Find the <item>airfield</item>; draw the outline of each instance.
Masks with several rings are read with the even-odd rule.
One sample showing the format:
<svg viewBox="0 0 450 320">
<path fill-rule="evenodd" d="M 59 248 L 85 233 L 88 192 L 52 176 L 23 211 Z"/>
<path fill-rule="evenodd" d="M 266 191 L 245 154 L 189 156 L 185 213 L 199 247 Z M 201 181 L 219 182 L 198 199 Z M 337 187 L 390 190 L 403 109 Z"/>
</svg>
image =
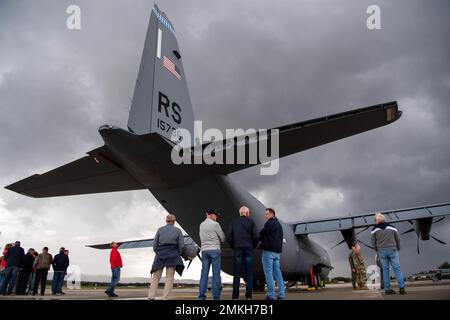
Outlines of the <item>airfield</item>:
<svg viewBox="0 0 450 320">
<path fill-rule="evenodd" d="M 316 291 L 309 291 L 303 286 L 288 289 L 286 296 L 286 300 L 450 300 L 450 280 L 443 280 L 437 283 L 433 283 L 429 281 L 406 282 L 407 294 L 384 295 L 382 290 L 353 290 L 350 284 L 329 284 L 326 287 Z M 148 289 L 127 287 L 129 288 L 117 288 L 116 293 L 120 296 L 117 298 L 107 298 L 102 289 L 84 289 L 72 290 L 64 289 L 65 295 L 56 296 L 51 295 L 49 287 L 45 296 L 35 295 L 37 296 L 12 296 L 0 297 L 0 300 L 97 300 L 146 300 Z M 196 300 L 198 292 L 196 288 L 184 288 L 186 289 L 175 288 L 169 298 L 171 300 Z M 223 300 L 231 299 L 231 288 L 223 288 L 222 297 Z M 266 294 L 262 293 L 256 293 L 253 298 L 256 300 L 264 300 Z M 161 289 L 157 292 L 161 294 Z M 241 293 L 244 292 L 242 287 Z"/>
</svg>

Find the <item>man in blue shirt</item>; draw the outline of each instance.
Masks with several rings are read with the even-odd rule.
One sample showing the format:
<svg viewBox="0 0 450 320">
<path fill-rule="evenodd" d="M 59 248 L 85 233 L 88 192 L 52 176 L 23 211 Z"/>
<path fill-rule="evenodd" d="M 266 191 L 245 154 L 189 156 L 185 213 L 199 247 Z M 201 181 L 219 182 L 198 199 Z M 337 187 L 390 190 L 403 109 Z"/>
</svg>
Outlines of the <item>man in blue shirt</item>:
<svg viewBox="0 0 450 320">
<path fill-rule="evenodd" d="M 275 215 L 275 210 L 271 208 L 267 208 L 265 214 L 266 222 L 263 229 L 260 231 L 261 249 L 263 250 L 262 255 L 262 262 L 268 290 L 266 300 L 275 300 L 274 291 L 274 277 L 275 277 L 279 290 L 278 300 L 284 300 L 285 296 L 285 288 L 280 266 L 280 256 L 282 251 L 283 237 L 283 232 L 282 227 Z"/>
</svg>

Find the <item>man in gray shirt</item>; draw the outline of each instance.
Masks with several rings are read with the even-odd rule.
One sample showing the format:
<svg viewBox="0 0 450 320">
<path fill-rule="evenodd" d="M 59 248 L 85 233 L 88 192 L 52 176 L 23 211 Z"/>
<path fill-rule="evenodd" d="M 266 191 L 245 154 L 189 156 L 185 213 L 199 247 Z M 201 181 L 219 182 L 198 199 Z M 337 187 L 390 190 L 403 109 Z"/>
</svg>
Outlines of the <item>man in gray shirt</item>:
<svg viewBox="0 0 450 320">
<path fill-rule="evenodd" d="M 219 300 L 221 292 L 221 280 L 220 276 L 221 266 L 221 242 L 225 242 L 226 238 L 224 233 L 220 225 L 217 221 L 219 214 L 213 209 L 207 211 L 205 220 L 200 225 L 200 229 L 199 233 L 201 242 L 202 256 L 202 266 L 199 290 L 199 300 L 206 300 L 206 295 L 209 271 L 212 264 L 212 272 L 213 276 L 212 281 L 212 291 L 214 300 Z"/>
<path fill-rule="evenodd" d="M 151 280 L 151 284 L 148 296 L 148 299 L 155 299 L 157 288 L 164 268 L 166 268 L 166 279 L 162 298 L 167 299 L 173 287 L 174 276 L 175 270 L 181 276 L 184 269 L 184 265 L 180 256 L 182 253 L 184 245 L 184 238 L 180 229 L 175 227 L 176 217 L 172 213 L 166 216 L 166 225 L 158 229 L 154 239 L 153 249 L 156 255 L 151 272 L 153 275 Z"/>
<path fill-rule="evenodd" d="M 404 279 L 400 267 L 399 255 L 398 251 L 400 250 L 400 239 L 396 228 L 385 222 L 385 216 L 378 212 L 375 216 L 375 225 L 371 231 L 372 237 L 372 244 L 375 249 L 376 250 L 381 261 L 384 284 L 384 289 L 386 294 L 395 294 L 395 291 L 391 287 L 389 272 L 391 264 L 394 271 L 397 281 L 400 293 L 401 294 L 406 294 L 404 286 Z"/>
</svg>

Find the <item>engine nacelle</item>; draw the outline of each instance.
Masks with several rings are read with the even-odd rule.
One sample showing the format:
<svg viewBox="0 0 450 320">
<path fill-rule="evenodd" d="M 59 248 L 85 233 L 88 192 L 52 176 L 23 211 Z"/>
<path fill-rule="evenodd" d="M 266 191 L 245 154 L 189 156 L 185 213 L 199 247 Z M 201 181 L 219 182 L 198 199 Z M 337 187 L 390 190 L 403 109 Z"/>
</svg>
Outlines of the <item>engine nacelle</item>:
<svg viewBox="0 0 450 320">
<path fill-rule="evenodd" d="M 430 218 L 423 218 L 414 220 L 414 229 L 418 237 L 422 240 L 429 240 L 430 236 L 431 227 L 433 222 L 433 217 L 428 217 Z"/>
<path fill-rule="evenodd" d="M 200 250 L 198 246 L 195 244 L 185 244 L 181 255 L 182 257 L 185 261 L 192 260 L 197 256 Z"/>
</svg>

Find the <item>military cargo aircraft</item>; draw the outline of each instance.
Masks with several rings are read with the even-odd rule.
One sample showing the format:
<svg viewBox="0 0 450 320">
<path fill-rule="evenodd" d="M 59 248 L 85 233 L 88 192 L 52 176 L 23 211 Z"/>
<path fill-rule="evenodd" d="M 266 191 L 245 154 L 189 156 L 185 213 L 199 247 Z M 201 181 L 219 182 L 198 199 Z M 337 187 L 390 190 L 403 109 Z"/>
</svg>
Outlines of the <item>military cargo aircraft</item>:
<svg viewBox="0 0 450 320">
<path fill-rule="evenodd" d="M 127 130 L 107 124 L 99 128 L 99 133 L 104 141 L 104 145 L 88 152 L 86 156 L 43 174 L 36 174 L 5 187 L 26 196 L 40 198 L 132 190 L 148 189 L 167 211 L 176 214 L 177 220 L 186 232 L 184 257 L 191 260 L 198 255 L 200 241 L 199 236 L 199 224 L 203 221 L 206 210 L 212 208 L 222 213 L 220 222 L 225 231 L 243 204 L 249 207 L 252 213 L 251 217 L 259 229 L 263 228 L 265 206 L 247 191 L 230 179 L 229 174 L 256 165 L 261 165 L 262 160 L 255 163 L 199 165 L 181 164 L 176 166 L 170 158 L 174 144 L 173 133 L 182 128 L 194 133 L 194 117 L 183 67 L 182 56 L 178 46 L 174 28 L 166 14 L 155 5 L 152 10 L 145 40 L 143 52 L 130 110 Z M 281 268 L 285 280 L 291 283 L 308 280 L 311 285 L 326 277 L 332 268 L 332 263 L 326 250 L 307 236 L 311 233 L 340 231 L 349 246 L 356 240 L 355 229 L 373 226 L 373 212 L 357 215 L 321 220 L 285 222 L 280 219 L 284 234 Z M 279 158 L 287 156 L 357 134 L 394 123 L 402 114 L 394 101 L 277 127 L 279 142 Z M 450 213 L 450 203 L 398 210 L 387 210 L 383 212 L 391 223 L 410 221 L 419 238 L 427 241 L 433 219 L 440 219 Z M 264 276 L 259 253 L 254 264 L 255 289 L 264 289 Z M 229 274 L 233 273 L 232 250 L 225 244 L 223 249 L 222 270 Z M 153 239 L 119 242 L 121 249 L 153 246 Z M 109 244 L 91 245 L 91 247 L 101 249 L 109 248 Z M 246 149 L 256 141 L 243 139 Z M 211 143 L 205 142 L 200 146 L 204 151 Z M 235 137 L 239 141 L 246 137 Z"/>
</svg>

